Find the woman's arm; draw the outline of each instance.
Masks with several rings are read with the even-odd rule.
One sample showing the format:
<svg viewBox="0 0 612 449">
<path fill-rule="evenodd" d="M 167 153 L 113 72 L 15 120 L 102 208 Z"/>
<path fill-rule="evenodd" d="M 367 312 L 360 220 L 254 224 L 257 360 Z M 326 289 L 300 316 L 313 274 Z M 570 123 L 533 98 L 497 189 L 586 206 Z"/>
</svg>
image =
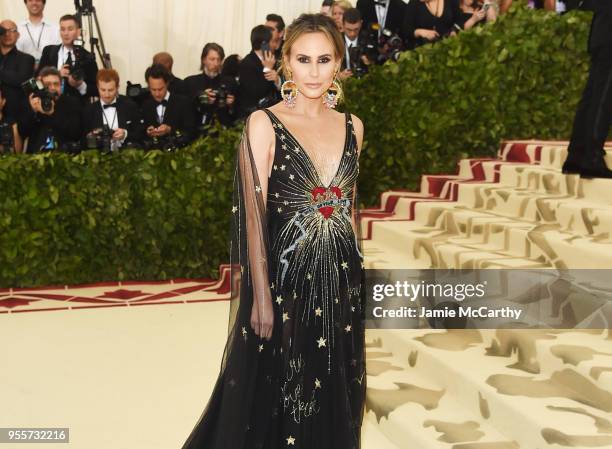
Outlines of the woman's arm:
<svg viewBox="0 0 612 449">
<path fill-rule="evenodd" d="M 268 178 L 270 170 L 270 156 L 274 150 L 275 136 L 270 120 L 263 111 L 256 111 L 249 116 L 248 123 L 248 132 L 246 146 L 241 153 L 240 163 L 243 186 L 246 220 L 246 229 L 249 263 L 253 289 L 253 303 L 251 313 L 251 326 L 257 335 L 267 339 L 271 339 L 273 324 L 273 314 L 271 292 L 268 276 L 267 246 L 266 211 L 267 206 Z"/>
<path fill-rule="evenodd" d="M 13 131 L 14 143 L 14 147 L 15 153 L 22 153 L 23 151 L 23 140 L 20 135 L 18 131 L 18 125 L 13 123 L 12 127 Z"/>
</svg>

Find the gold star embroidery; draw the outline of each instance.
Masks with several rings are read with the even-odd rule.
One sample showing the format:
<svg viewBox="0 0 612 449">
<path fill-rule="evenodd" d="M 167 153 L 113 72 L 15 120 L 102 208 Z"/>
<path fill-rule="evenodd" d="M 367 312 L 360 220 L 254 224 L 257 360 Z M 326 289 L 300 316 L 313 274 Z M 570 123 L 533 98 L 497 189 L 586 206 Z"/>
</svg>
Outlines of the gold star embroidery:
<svg viewBox="0 0 612 449">
<path fill-rule="evenodd" d="M 280 168 L 283 172 L 284 171 L 286 167 L 283 163 L 283 166 L 282 164 Z"/>
<path fill-rule="evenodd" d="M 351 331 L 352 328 L 351 325 L 347 325 L 345 328 L 345 332 L 347 332 L 347 333 Z"/>
<path fill-rule="evenodd" d="M 263 351 L 264 347 L 263 343 L 262 345 L 261 343 L 258 348 L 258 351 L 261 352 Z"/>
<path fill-rule="evenodd" d="M 287 149 L 287 145 L 286 144 L 282 144 L 282 149 L 286 150 Z"/>
<path fill-rule="evenodd" d="M 347 262 L 343 262 L 341 265 L 343 269 L 348 269 L 348 264 Z"/>
<path fill-rule="evenodd" d="M 233 206 L 232 209 L 232 213 L 236 213 L 238 209 L 236 206 Z"/>
<path fill-rule="evenodd" d="M 282 296 L 278 295 L 276 301 L 279 305 L 281 304 L 283 300 Z"/>
<path fill-rule="evenodd" d="M 352 305 L 351 309 L 354 313 L 355 310 L 355 307 L 353 306 Z"/>
<path fill-rule="evenodd" d="M 289 320 L 289 316 L 287 312 L 284 312 L 283 315 L 283 322 L 285 322 L 285 321 Z"/>
<path fill-rule="evenodd" d="M 286 139 L 285 138 L 285 135 L 281 135 L 280 138 L 282 140 Z"/>
<path fill-rule="evenodd" d="M 255 190 L 257 193 L 261 192 L 261 187 L 259 186 L 257 186 L 256 185 Z"/>
<path fill-rule="evenodd" d="M 275 170 L 277 170 L 277 166 L 275 163 L 273 166 L 274 171 Z"/>
<path fill-rule="evenodd" d="M 282 208 L 280 207 L 277 208 L 278 213 L 281 213 L 282 212 Z"/>
<path fill-rule="evenodd" d="M 292 174 L 290 174 L 289 177 L 292 181 L 294 179 L 294 175 Z"/>
<path fill-rule="evenodd" d="M 311 273 L 308 273 L 307 275 L 307 279 L 310 280 L 312 276 L 311 277 Z"/>
<path fill-rule="evenodd" d="M 297 295 L 295 291 L 293 293 L 293 299 L 296 299 L 297 297 Z"/>
<path fill-rule="evenodd" d="M 285 157 L 288 161 L 291 157 L 288 153 Z"/>
<path fill-rule="evenodd" d="M 325 339 L 321 337 L 317 340 L 318 346 L 319 348 L 327 346 L 326 345 L 326 339 Z"/>
<path fill-rule="evenodd" d="M 295 438 L 291 436 L 290 436 L 285 440 L 287 441 L 287 445 L 295 445 Z"/>
<path fill-rule="evenodd" d="M 245 336 L 246 336 L 247 332 L 245 327 L 242 327 L 242 335 Z"/>
<path fill-rule="evenodd" d="M 321 316 L 322 312 L 323 311 L 319 308 L 321 307 L 317 307 L 317 309 L 315 309 L 315 315 L 317 316 Z"/>
<path fill-rule="evenodd" d="M 244 266 L 241 265 L 240 269 L 242 274 L 243 272 L 244 274 Z"/>
<path fill-rule="evenodd" d="M 289 204 L 287 200 L 286 200 L 282 203 L 286 206 Z"/>
<path fill-rule="evenodd" d="M 339 302 L 338 298 L 334 298 L 336 299 L 334 300 L 336 304 Z"/>
<path fill-rule="evenodd" d="M 276 199 L 277 198 L 279 198 L 279 194 L 277 191 L 275 194 Z"/>
<path fill-rule="evenodd" d="M 317 377 L 315 380 L 315 389 L 319 388 L 320 390 L 321 386 L 321 382 Z"/>
<path fill-rule="evenodd" d="M 276 288 L 275 287 L 274 281 L 272 284 L 271 282 L 270 288 L 272 289 Z"/>
</svg>

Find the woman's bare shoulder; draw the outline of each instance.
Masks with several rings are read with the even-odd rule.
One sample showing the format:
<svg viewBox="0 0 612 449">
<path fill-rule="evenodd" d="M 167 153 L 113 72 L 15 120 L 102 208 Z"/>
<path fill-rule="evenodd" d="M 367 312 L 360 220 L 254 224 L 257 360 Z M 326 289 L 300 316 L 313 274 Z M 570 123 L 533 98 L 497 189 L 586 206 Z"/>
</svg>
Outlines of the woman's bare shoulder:
<svg viewBox="0 0 612 449">
<path fill-rule="evenodd" d="M 274 129 L 270 117 L 262 110 L 257 110 L 250 114 L 248 124 L 249 122 L 249 139 L 254 152 L 259 151 L 263 151 L 263 149 L 269 149 L 274 146 L 275 138 Z"/>
</svg>

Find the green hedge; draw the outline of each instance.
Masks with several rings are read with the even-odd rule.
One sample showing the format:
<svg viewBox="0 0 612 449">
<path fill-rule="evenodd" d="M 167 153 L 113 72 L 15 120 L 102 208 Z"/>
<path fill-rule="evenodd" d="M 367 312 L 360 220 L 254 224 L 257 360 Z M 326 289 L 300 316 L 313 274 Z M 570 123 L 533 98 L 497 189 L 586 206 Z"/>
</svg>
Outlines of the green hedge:
<svg viewBox="0 0 612 449">
<path fill-rule="evenodd" d="M 90 151 L 77 155 L 16 155 L 0 157 L 0 285 L 4 287 L 69 284 L 109 280 L 147 280 L 186 277 L 217 277 L 219 264 L 227 261 L 234 153 L 242 129 L 238 127 L 198 141 L 190 148 L 174 153 L 127 151 L 111 156 Z M 375 68 L 369 76 L 346 83 L 347 103 L 345 107 L 363 119 L 366 130 L 359 191 L 365 204 L 375 204 L 381 191 L 394 187 L 416 187 L 420 174 L 453 171 L 459 157 L 493 153 L 502 138 L 567 138 L 587 69 L 586 40 L 589 16 L 581 13 L 561 17 L 517 8 L 497 23 L 404 55 L 398 63 Z"/>
<path fill-rule="evenodd" d="M 460 37 L 421 47 L 417 51 L 404 53 L 399 63 L 376 67 L 371 75 L 347 84 L 347 108 L 362 118 L 366 129 L 364 151 L 361 160 L 363 171 L 360 187 L 365 204 L 377 204 L 380 192 L 394 187 L 416 188 L 421 174 L 455 172 L 457 160 L 465 156 L 494 155 L 501 140 L 514 138 L 568 139 L 575 110 L 585 83 L 588 69 L 588 56 L 586 50 L 590 14 L 581 12 L 571 13 L 560 17 L 553 13 L 529 10 L 517 5 L 497 22 L 462 33 Z"/>
</svg>

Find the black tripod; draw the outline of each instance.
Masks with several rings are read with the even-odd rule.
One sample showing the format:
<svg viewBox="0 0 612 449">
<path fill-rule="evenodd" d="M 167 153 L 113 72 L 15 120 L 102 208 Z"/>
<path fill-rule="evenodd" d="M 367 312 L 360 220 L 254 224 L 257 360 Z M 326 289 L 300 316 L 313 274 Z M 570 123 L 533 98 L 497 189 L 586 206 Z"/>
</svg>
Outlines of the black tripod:
<svg viewBox="0 0 612 449">
<path fill-rule="evenodd" d="M 108 69 L 112 68 L 111 59 L 110 54 L 107 53 L 104 42 L 96 10 L 93 4 L 93 0 L 75 0 L 76 15 L 82 24 L 82 17 L 87 17 L 88 23 L 89 42 L 91 46 L 91 53 L 95 56 L 96 52 L 98 54 L 104 68 Z M 99 38 L 96 38 L 96 31 Z"/>
</svg>

